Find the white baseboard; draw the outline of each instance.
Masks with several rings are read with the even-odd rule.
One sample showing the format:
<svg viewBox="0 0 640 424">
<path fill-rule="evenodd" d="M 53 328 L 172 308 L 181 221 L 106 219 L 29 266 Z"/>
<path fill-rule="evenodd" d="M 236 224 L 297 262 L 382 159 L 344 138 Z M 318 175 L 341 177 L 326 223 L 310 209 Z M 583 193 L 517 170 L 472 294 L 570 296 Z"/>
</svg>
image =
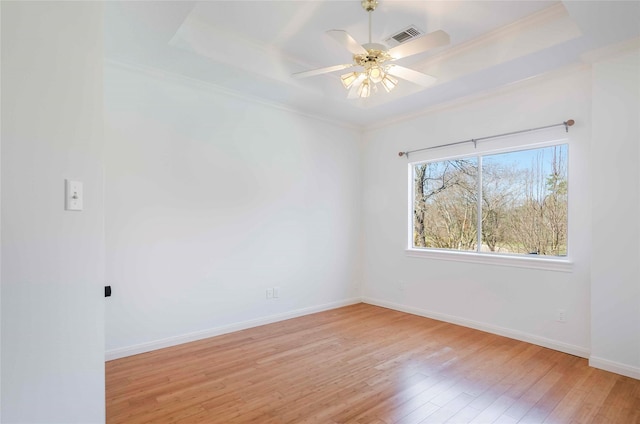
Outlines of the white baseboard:
<svg viewBox="0 0 640 424">
<path fill-rule="evenodd" d="M 259 326 L 315 313 L 355 304 L 363 302 L 359 297 L 343 300 L 281 313 L 260 318 L 190 333 L 126 347 L 109 350 L 105 352 L 105 360 L 108 361 L 177 345 L 229 333 Z"/>
<path fill-rule="evenodd" d="M 596 368 L 611 372 L 629 377 L 640 380 L 640 367 L 636 367 L 613 361 L 602 358 L 591 356 L 589 359 L 589 365 Z"/>
<path fill-rule="evenodd" d="M 365 297 L 363 298 L 353 298 L 305 308 L 214 328 L 112 350 L 106 351 L 105 358 L 108 361 L 194 341 L 255 327 L 320 312 L 363 302 L 369 304 L 455 324 L 499 335 L 534 344 L 589 359 L 589 366 L 640 380 L 640 368 L 597 357 L 590 356 L 589 349 L 506 328 L 458 317 L 376 299 Z"/>
<path fill-rule="evenodd" d="M 588 348 L 565 343 L 519 331 L 454 316 L 430 311 L 385 301 L 364 297 L 362 302 L 395 310 L 463 326 L 503 336 L 537 345 L 588 359 L 590 352 Z"/>
</svg>

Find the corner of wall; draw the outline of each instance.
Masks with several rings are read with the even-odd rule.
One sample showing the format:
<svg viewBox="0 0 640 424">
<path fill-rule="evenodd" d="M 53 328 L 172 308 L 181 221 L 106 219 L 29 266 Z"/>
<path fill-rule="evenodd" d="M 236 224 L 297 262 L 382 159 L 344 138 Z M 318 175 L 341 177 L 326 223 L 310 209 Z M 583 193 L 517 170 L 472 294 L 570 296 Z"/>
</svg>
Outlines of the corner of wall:
<svg viewBox="0 0 640 424">
<path fill-rule="evenodd" d="M 2 194 L 1 190 L 2 184 L 2 169 L 1 165 L 2 161 L 2 106 L 0 100 L 0 424 L 2 421 L 2 315 L 1 311 L 3 310 L 2 305 L 2 245 L 1 241 L 2 237 L 2 228 L 1 224 L 2 220 Z M 2 2 L 0 2 L 0 99 L 2 99 L 1 87 L 2 75 L 2 59 L 1 61 L 2 53 Z"/>
<path fill-rule="evenodd" d="M 640 136 L 640 129 L 637 118 L 640 113 L 640 51 L 636 42 L 625 45 L 630 48 L 618 50 L 593 63 L 592 78 L 592 125 L 591 156 L 598 159 L 598 173 L 592 173 L 590 184 L 593 199 L 592 214 L 593 253 L 591 267 L 591 364 L 596 367 L 636 378 L 640 378 L 640 287 L 637 283 L 637 277 L 640 272 L 640 228 L 637 218 L 640 213 L 640 173 L 637 166 L 640 154 L 637 141 Z M 607 175 L 606 181 L 599 176 Z M 609 246 L 620 246 L 614 250 Z"/>
</svg>

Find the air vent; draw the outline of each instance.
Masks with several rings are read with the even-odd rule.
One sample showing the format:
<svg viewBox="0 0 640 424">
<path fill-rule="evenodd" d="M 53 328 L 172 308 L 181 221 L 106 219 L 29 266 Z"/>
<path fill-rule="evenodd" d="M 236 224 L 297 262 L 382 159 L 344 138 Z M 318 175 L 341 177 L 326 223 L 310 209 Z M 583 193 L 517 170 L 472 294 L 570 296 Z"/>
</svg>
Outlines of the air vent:
<svg viewBox="0 0 640 424">
<path fill-rule="evenodd" d="M 396 33 L 385 39 L 385 43 L 390 47 L 394 47 L 424 35 L 424 32 L 419 29 L 414 25 L 412 25 Z"/>
</svg>

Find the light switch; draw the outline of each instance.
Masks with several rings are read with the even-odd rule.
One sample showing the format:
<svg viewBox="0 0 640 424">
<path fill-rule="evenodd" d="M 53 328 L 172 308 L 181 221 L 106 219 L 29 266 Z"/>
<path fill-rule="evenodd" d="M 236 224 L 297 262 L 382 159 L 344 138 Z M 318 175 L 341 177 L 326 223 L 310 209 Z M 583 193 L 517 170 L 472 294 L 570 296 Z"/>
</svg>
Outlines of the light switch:
<svg viewBox="0 0 640 424">
<path fill-rule="evenodd" d="M 71 211 L 79 211 L 83 210 L 83 186 L 82 182 L 77 181 L 65 180 L 65 209 Z"/>
</svg>

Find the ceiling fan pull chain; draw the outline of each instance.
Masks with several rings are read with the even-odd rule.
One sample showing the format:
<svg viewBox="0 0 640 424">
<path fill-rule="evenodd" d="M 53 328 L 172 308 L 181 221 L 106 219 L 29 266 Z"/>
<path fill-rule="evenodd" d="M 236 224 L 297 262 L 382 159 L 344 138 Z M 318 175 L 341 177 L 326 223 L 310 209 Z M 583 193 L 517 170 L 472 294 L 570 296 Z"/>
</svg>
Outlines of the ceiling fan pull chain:
<svg viewBox="0 0 640 424">
<path fill-rule="evenodd" d="M 369 16 L 369 44 L 373 43 L 372 42 L 372 10 L 371 10 L 368 12 Z"/>
</svg>

